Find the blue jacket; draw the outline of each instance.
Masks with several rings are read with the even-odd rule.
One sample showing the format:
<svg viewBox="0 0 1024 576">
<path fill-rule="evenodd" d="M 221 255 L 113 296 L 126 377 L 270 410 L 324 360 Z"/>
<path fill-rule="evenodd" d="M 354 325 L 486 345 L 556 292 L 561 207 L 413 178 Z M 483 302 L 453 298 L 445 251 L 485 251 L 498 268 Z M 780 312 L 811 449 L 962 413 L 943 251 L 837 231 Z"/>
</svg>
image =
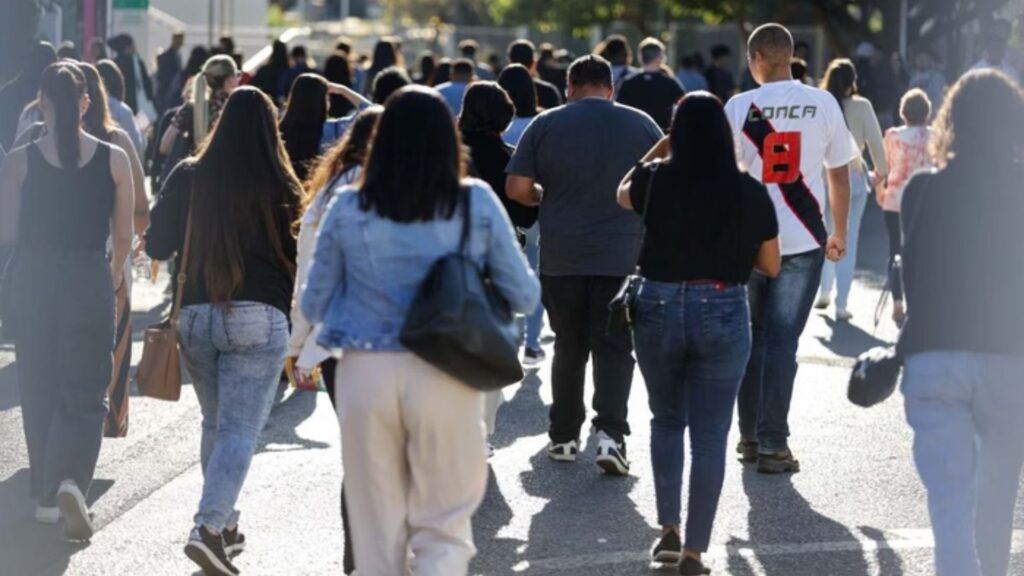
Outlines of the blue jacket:
<svg viewBox="0 0 1024 576">
<path fill-rule="evenodd" d="M 424 222 L 399 223 L 360 208 L 358 189 L 345 186 L 332 200 L 321 222 L 312 263 L 301 297 L 302 313 L 312 324 L 323 323 L 318 342 L 323 348 L 386 352 L 405 351 L 398 339 L 409 309 L 425 277 L 438 259 L 459 249 L 463 218 L 460 211 L 453 219 Z M 540 300 L 540 285 L 523 256 L 508 217 L 495 195 L 483 181 L 466 180 L 470 187 L 472 221 L 470 254 L 489 269 L 492 281 L 516 313 L 527 314 L 534 310 Z"/>
</svg>

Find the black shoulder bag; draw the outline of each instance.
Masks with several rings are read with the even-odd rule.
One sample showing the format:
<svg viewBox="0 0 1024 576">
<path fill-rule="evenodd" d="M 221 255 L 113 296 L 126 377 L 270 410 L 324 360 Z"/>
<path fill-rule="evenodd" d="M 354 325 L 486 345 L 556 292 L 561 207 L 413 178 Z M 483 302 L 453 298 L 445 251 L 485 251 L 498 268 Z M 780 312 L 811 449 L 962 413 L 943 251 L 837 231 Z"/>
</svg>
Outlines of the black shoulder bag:
<svg viewBox="0 0 1024 576">
<path fill-rule="evenodd" d="M 626 277 L 617 294 L 608 305 L 609 311 L 606 333 L 611 334 L 626 332 L 632 329 L 635 320 L 634 313 L 635 304 L 644 283 L 644 279 L 641 274 L 641 264 L 647 241 L 647 214 L 652 203 L 653 185 L 660 162 L 656 161 L 650 165 L 651 173 L 647 182 L 642 217 L 644 228 L 641 239 L 637 263 L 633 274 Z"/>
<path fill-rule="evenodd" d="M 403 346 L 431 365 L 473 388 L 486 393 L 522 381 L 524 374 L 518 356 L 518 329 L 509 305 L 490 280 L 488 271 L 476 263 L 470 254 L 471 218 L 471 189 L 465 189 L 464 220 L 459 251 L 443 257 L 436 262 L 421 286 L 411 306 L 400 336 Z"/>
</svg>

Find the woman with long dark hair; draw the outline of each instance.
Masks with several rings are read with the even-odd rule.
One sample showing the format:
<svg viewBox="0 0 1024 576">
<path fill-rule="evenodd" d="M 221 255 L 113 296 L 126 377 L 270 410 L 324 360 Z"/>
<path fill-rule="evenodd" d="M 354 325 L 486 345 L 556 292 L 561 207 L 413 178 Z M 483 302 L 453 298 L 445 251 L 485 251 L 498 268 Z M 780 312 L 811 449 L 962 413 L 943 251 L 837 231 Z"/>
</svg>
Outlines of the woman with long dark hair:
<svg viewBox="0 0 1024 576">
<path fill-rule="evenodd" d="M 203 493 L 185 553 L 209 575 L 232 576 L 238 572 L 228 557 L 242 551 L 245 541 L 238 528 L 237 500 L 274 399 L 288 343 L 288 319 L 294 284 L 296 245 L 291 229 L 297 216 L 302 188 L 290 165 L 277 128 L 275 106 L 261 90 L 245 86 L 232 92 L 209 139 L 201 146 L 197 156 L 181 163 L 168 179 L 152 212 L 152 225 L 146 236 L 146 250 L 153 259 L 166 260 L 177 254 L 176 269 L 185 274 L 182 305 L 177 328 L 183 357 L 193 380 L 203 415 L 201 460 L 204 473 Z M 184 267 L 179 259 L 188 242 L 189 260 Z"/>
<path fill-rule="evenodd" d="M 383 37 L 375 45 L 371 62 L 366 71 L 362 90 L 365 95 L 371 96 L 375 79 L 378 73 L 388 68 L 396 66 L 404 69 L 404 62 L 401 51 L 400 43 L 399 39 L 392 37 Z"/>
<path fill-rule="evenodd" d="M 315 74 L 302 74 L 293 82 L 283 116 L 280 122 L 280 131 L 293 168 L 300 181 L 304 181 L 309 173 L 310 164 L 316 160 L 322 152 L 343 136 L 349 123 L 348 119 L 329 119 L 329 97 L 336 94 L 347 98 L 354 107 L 362 108 L 370 105 L 363 97 L 346 86 L 328 83 L 323 77 Z"/>
<path fill-rule="evenodd" d="M 776 214 L 766 188 L 738 167 L 730 126 L 720 100 L 705 91 L 686 96 L 675 111 L 669 137 L 657 145 L 638 166 L 627 175 L 618 191 L 619 204 L 645 217 L 646 239 L 639 266 L 645 280 L 636 305 L 634 335 L 637 359 L 647 385 L 651 412 L 651 449 L 659 523 L 664 534 L 652 553 L 658 563 L 680 563 L 679 573 L 686 576 L 710 573 L 700 559 L 708 548 L 724 477 L 727 442 L 735 404 L 751 348 L 752 335 L 746 285 L 755 266 L 770 278 L 778 275 L 781 263 Z M 689 428 L 692 463 L 684 544 L 680 536 L 681 489 L 684 464 L 684 435 Z"/>
<path fill-rule="evenodd" d="M 431 89 L 409 86 L 389 98 L 378 124 L 360 184 L 338 191 L 322 221 L 311 268 L 302 299 L 302 313 L 311 322 L 324 324 L 318 343 L 329 351 L 343 351 L 336 381 L 343 448 L 346 500 L 354 529 L 352 535 L 359 573 L 465 576 L 474 553 L 471 519 L 485 492 L 487 476 L 481 393 L 411 354 L 399 343 L 400 330 L 420 285 L 437 260 L 459 248 L 467 208 L 471 227 L 468 255 L 489 270 L 494 286 L 516 312 L 532 311 L 539 298 L 539 284 L 524 262 L 507 216 L 492 191 L 481 181 L 465 179 L 460 139 L 445 102 Z"/>
<path fill-rule="evenodd" d="M 536 86 L 529 70 L 521 64 L 513 64 L 503 69 L 498 78 L 498 84 L 508 93 L 515 108 L 515 114 L 503 137 L 504 141 L 513 147 L 517 146 L 520 138 L 528 125 L 539 112 Z"/>
<path fill-rule="evenodd" d="M 272 44 L 272 50 L 269 59 L 258 68 L 252 80 L 251 84 L 267 94 L 270 98 L 275 100 L 282 75 L 289 70 L 289 58 L 287 45 L 280 40 L 275 40 Z"/>
<path fill-rule="evenodd" d="M 351 88 L 353 84 L 353 77 L 351 65 L 347 53 L 336 51 L 329 56 L 324 62 L 323 69 L 323 75 L 327 82 Z M 334 94 L 330 95 L 329 117 L 334 118 L 344 117 L 352 112 L 355 107 L 350 100 L 341 95 Z"/>
<path fill-rule="evenodd" d="M 850 166 L 851 200 L 848 222 L 847 256 L 837 263 L 826 261 L 822 273 L 822 278 L 816 308 L 825 309 L 830 305 L 833 286 L 835 283 L 835 320 L 845 322 L 853 318 L 848 308 L 848 299 L 852 286 L 857 260 L 860 228 L 871 190 L 876 186 L 884 183 L 889 170 L 881 128 L 872 103 L 858 94 L 857 81 L 857 71 L 851 60 L 838 58 L 830 64 L 822 81 L 822 87 L 833 95 L 843 111 L 847 126 L 855 141 L 860 155 Z M 865 149 L 869 150 L 874 170 L 869 172 L 862 157 Z M 826 210 L 825 213 L 831 228 L 831 211 Z"/>
<path fill-rule="evenodd" d="M 1024 270 L 1016 262 L 1024 204 L 1024 94 L 1007 76 L 992 70 L 969 72 L 951 89 L 935 121 L 934 159 L 941 169 L 917 173 L 904 188 L 901 211 L 903 276 L 908 315 L 898 344 L 905 361 L 902 385 L 907 419 L 914 433 L 913 457 L 928 496 L 928 504 L 935 541 L 935 575 L 940 576 L 1004 575 L 1008 573 L 1014 512 L 1024 458 L 1024 410 L 1024 308 L 1019 303 L 1024 290 Z"/>
<path fill-rule="evenodd" d="M 29 454 L 31 495 L 37 502 L 36 517 L 43 522 L 55 522 L 63 516 L 65 536 L 74 540 L 89 540 L 94 531 L 86 500 L 98 458 L 107 410 L 105 399 L 112 372 L 114 337 L 114 291 L 122 285 L 133 234 L 133 182 L 127 153 L 85 132 L 81 116 L 90 106 L 85 77 L 76 65 L 62 61 L 47 68 L 41 78 L 39 103 L 46 127 L 41 138 L 8 154 L 0 174 L 0 246 L 15 246 L 14 258 L 5 276 L 3 320 L 5 332 L 14 339 L 26 440 Z M 108 237 L 112 256 L 107 258 Z"/>
</svg>

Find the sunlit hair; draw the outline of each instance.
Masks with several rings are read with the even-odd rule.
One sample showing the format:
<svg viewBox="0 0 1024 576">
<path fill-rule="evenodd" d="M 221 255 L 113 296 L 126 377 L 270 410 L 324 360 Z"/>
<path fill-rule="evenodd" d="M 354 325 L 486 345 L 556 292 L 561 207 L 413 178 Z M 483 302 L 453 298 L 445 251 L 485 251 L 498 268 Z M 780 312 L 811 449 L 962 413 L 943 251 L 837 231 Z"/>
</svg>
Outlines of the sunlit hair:
<svg viewBox="0 0 1024 576">
<path fill-rule="evenodd" d="M 942 167 L 955 158 L 959 162 L 987 161 L 994 164 L 1020 161 L 1024 152 L 1024 95 L 1011 79 L 1001 72 L 993 70 L 978 70 L 966 74 L 950 90 L 936 118 L 932 146 L 934 161 Z"/>
<path fill-rule="evenodd" d="M 303 198 L 302 211 L 304 213 L 319 191 L 329 184 L 336 176 L 356 166 L 361 166 L 365 161 L 375 126 L 384 110 L 383 106 L 372 106 L 360 112 L 344 137 L 323 155 L 320 159 L 310 170 L 310 175 L 305 184 L 306 193 Z"/>
<path fill-rule="evenodd" d="M 398 222 L 432 221 L 439 218 L 450 219 L 457 211 L 461 182 L 467 172 L 461 140 L 447 104 L 435 90 L 418 86 L 407 86 L 388 98 L 383 115 L 378 122 L 360 186 L 360 206 L 363 211 L 372 211 L 385 218 Z"/>
<path fill-rule="evenodd" d="M 906 122 L 909 126 L 923 126 L 927 123 L 932 111 L 932 104 L 927 94 L 922 90 L 918 88 L 910 89 L 901 99 L 900 104 L 900 115 Z"/>
<path fill-rule="evenodd" d="M 90 106 L 83 115 L 82 122 L 84 130 L 101 141 L 110 142 L 114 131 L 117 127 L 111 116 L 109 109 L 107 91 L 98 71 L 92 64 L 81 62 L 75 63 L 85 76 L 87 90 L 90 100 Z"/>
<path fill-rule="evenodd" d="M 278 259 L 285 268 L 294 273 L 294 267 L 284 252 L 281 230 L 293 222 L 301 194 L 301 186 L 290 165 L 277 126 L 276 109 L 270 99 L 255 87 L 242 87 L 232 92 L 209 138 L 202 143 L 196 157 L 188 160 L 194 167 L 194 184 L 191 196 L 192 232 L 191 238 L 193 258 L 189 260 L 187 274 L 192 278 L 202 278 L 207 290 L 207 297 L 214 303 L 228 303 L 242 286 L 245 274 L 243 252 L 263 236 L 273 251 L 264 257 Z"/>
</svg>

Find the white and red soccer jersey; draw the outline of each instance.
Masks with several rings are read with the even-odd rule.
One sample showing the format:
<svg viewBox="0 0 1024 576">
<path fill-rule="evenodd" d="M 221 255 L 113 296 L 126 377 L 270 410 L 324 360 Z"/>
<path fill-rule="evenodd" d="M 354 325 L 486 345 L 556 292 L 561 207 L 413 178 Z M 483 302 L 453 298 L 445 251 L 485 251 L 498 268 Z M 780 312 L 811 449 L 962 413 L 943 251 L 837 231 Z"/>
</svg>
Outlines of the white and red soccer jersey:
<svg viewBox="0 0 1024 576">
<path fill-rule="evenodd" d="M 768 83 L 760 88 L 736 96 L 727 103 L 726 110 L 733 131 L 739 163 L 753 176 L 766 185 L 776 209 L 783 255 L 799 254 L 823 247 L 828 239 L 823 214 L 826 195 L 825 168 L 836 168 L 851 163 L 859 153 L 855 142 L 846 125 L 843 113 L 834 97 L 828 92 L 793 81 Z"/>
</svg>

